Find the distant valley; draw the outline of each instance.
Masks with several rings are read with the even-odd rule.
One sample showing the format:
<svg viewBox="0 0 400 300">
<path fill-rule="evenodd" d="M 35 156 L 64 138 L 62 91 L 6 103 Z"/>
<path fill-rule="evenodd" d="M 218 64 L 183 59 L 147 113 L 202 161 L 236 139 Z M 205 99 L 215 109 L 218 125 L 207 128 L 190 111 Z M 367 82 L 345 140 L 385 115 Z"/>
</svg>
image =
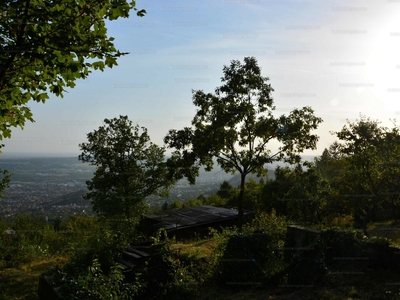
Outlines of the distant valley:
<svg viewBox="0 0 400 300">
<path fill-rule="evenodd" d="M 81 197 L 86 193 L 85 181 L 91 179 L 96 167 L 81 162 L 75 157 L 37 157 L 35 158 L 22 158 L 0 159 L 0 168 L 8 170 L 13 174 L 10 187 L 4 193 L 4 198 L 0 200 L 0 215 L 9 218 L 21 213 L 42 215 L 50 219 L 60 216 L 79 215 L 93 215 L 90 203 Z M 216 192 L 223 181 L 228 180 L 234 188 L 240 184 L 240 175 L 227 174 L 216 165 L 210 173 L 202 169 L 195 185 L 190 185 L 185 178 L 181 180 L 171 189 L 169 198 L 149 197 L 146 201 L 152 209 L 160 208 L 165 201 L 179 200 L 183 202 L 196 198 L 200 195 L 207 196 Z M 274 170 L 277 164 L 269 167 L 269 178 L 274 178 Z M 252 178 L 259 180 L 254 176 L 247 176 Z"/>
</svg>

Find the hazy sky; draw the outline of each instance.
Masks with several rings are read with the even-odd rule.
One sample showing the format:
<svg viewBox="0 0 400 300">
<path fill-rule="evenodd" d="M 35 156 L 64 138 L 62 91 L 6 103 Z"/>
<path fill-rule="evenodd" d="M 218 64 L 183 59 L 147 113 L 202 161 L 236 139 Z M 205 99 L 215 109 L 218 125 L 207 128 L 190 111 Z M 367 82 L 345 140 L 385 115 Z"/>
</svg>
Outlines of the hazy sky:
<svg viewBox="0 0 400 300">
<path fill-rule="evenodd" d="M 277 114 L 286 114 L 296 107 L 311 106 L 324 121 L 317 130 L 320 138 L 317 151 L 307 151 L 305 155 L 318 155 L 336 139 L 329 131 L 339 131 L 346 123 L 346 118 L 353 122 L 361 113 L 372 118 L 381 120 L 383 125 L 391 125 L 389 120 L 400 116 L 400 0 L 323 0 L 227 0 L 143 1 L 137 0 L 137 7 L 146 9 L 147 15 L 140 19 L 133 14 L 129 19 L 122 19 L 108 23 L 109 35 L 114 37 L 117 48 L 130 54 L 118 60 L 119 66 L 103 71 L 94 71 L 87 80 L 79 80 L 75 88 L 68 91 L 63 99 L 52 96 L 45 104 L 29 103 L 36 123 L 28 123 L 24 130 L 14 129 L 11 139 L 4 140 L 3 154 L 36 153 L 71 156 L 80 154 L 78 144 L 86 141 L 86 134 L 100 127 L 104 119 L 127 115 L 135 122 L 147 128 L 152 141 L 160 145 L 169 129 L 178 129 L 189 126 L 197 108 L 192 104 L 192 89 L 213 92 L 216 87 L 221 85 L 222 68 L 233 60 L 241 60 L 248 55 L 256 57 L 262 69 L 263 76 L 270 77 Z"/>
</svg>

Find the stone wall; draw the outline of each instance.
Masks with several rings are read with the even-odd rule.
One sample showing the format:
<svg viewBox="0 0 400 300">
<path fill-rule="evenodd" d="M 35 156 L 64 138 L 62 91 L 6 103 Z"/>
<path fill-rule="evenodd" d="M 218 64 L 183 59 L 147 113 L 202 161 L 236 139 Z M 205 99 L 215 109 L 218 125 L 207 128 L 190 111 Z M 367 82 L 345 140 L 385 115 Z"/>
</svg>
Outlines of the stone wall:
<svg viewBox="0 0 400 300">
<path fill-rule="evenodd" d="M 295 225 L 291 225 L 287 227 L 287 236 L 286 236 L 288 244 L 289 246 L 294 248 L 299 249 L 306 247 L 316 241 L 317 241 L 320 235 L 320 231 L 314 229 L 302 227 Z"/>
<path fill-rule="evenodd" d="M 373 242 L 367 242 L 364 249 L 365 257 L 366 261 L 368 261 L 368 267 L 377 268 L 387 268 L 396 269 L 400 268 L 400 248 L 388 246 Z M 292 248 L 293 251 L 304 249 L 309 245 L 318 240 L 320 236 L 321 231 L 309 228 L 302 227 L 294 225 L 287 226 L 286 247 L 288 248 Z"/>
</svg>

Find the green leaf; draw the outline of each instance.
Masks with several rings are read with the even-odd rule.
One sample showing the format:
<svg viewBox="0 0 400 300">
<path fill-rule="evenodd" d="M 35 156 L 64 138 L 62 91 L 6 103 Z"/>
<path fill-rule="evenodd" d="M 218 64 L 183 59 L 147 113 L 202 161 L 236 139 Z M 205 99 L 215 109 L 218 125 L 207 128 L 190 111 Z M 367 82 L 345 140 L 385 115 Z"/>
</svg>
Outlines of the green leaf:
<svg viewBox="0 0 400 300">
<path fill-rule="evenodd" d="M 0 40 L 3 46 L 11 53 L 17 53 L 10 62 L 8 56 L 0 56 L 0 64 L 2 68 L 0 72 L 0 83 L 3 88 L 0 92 L 0 110 L 13 107 L 15 120 L 8 120 L 6 124 L 0 124 L 0 131 L 4 129 L 4 134 L 0 133 L 0 139 L 5 136 L 10 136 L 11 128 L 23 124 L 28 115 L 22 111 L 22 107 L 31 100 L 44 102 L 48 97 L 49 92 L 63 97 L 63 87 L 74 88 L 76 79 L 86 77 L 94 69 L 103 71 L 106 66 L 110 68 L 117 65 L 116 57 L 122 55 L 113 44 L 114 38 L 107 36 L 107 29 L 104 17 L 112 20 L 122 17 L 128 17 L 130 10 L 135 9 L 135 3 L 129 3 L 123 0 L 112 4 L 108 0 L 90 1 L 63 1 L 61 6 L 57 1 L 51 5 L 44 1 L 34 0 L 30 1 L 29 15 L 25 15 L 25 10 L 20 8 L 26 6 L 26 0 L 5 0 L 0 3 L 0 11 L 7 11 L 6 17 L 0 18 Z M 26 25 L 21 35 L 15 35 L 15 28 L 21 25 L 21 20 L 26 20 Z M 93 33 L 87 33 L 92 24 L 95 29 Z M 45 93 L 37 94 L 38 89 Z"/>
</svg>

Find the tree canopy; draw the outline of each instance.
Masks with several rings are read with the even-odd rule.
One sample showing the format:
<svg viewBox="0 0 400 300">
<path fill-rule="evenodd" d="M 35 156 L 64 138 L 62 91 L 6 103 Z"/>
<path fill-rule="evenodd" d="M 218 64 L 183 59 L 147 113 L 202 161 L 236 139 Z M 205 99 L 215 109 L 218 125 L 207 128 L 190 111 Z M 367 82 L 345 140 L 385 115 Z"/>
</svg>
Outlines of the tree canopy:
<svg viewBox="0 0 400 300">
<path fill-rule="evenodd" d="M 77 79 L 85 79 L 92 70 L 103 70 L 107 67 L 117 66 L 117 57 L 125 54 L 116 49 L 113 42 L 114 38 L 107 35 L 106 20 L 112 21 L 122 17 L 127 19 L 132 8 L 138 16 L 143 16 L 146 11 L 135 8 L 135 1 L 91 0 L 5 0 L 0 2 L 0 140 L 11 135 L 11 128 L 19 126 L 23 129 L 26 120 L 33 121 L 32 113 L 27 105 L 29 101 L 44 102 L 49 98 L 49 94 L 63 97 L 67 87 L 73 88 Z"/>
<path fill-rule="evenodd" d="M 193 91 L 193 103 L 198 108 L 192 122 L 193 127 L 186 127 L 181 130 L 170 130 L 164 141 L 170 147 L 176 149 L 168 161 L 171 176 L 188 178 L 189 182 L 194 183 L 201 165 L 205 165 L 207 170 L 212 170 L 214 157 L 224 171 L 233 173 L 238 172 L 241 176 L 241 185 L 238 204 L 240 224 L 243 217 L 243 195 L 246 175 L 252 173 L 265 174 L 264 165 L 276 161 L 283 160 L 291 162 L 300 162 L 300 154 L 306 149 L 315 149 L 318 136 L 311 133 L 323 119 L 314 116 L 313 110 L 309 107 L 294 110 L 287 116 L 274 117 L 273 112 L 275 108 L 271 94 L 273 90 L 267 77 L 261 76 L 261 69 L 254 57 L 246 57 L 243 64 L 237 60 L 232 61 L 230 65 L 223 68 L 222 86 L 216 88 L 214 93 L 205 93 L 201 90 Z M 282 145 L 274 152 L 266 147 L 273 140 L 277 140 Z"/>
<path fill-rule="evenodd" d="M 125 115 L 118 118 L 104 119 L 104 125 L 87 135 L 88 142 L 79 145 L 82 151 L 79 160 L 97 166 L 94 176 L 87 184 L 89 191 L 84 198 L 92 202 L 94 211 L 102 216 L 110 218 L 120 217 L 136 221 L 144 211 L 144 199 L 151 195 L 166 195 L 172 181 L 166 179 L 167 171 L 164 156 L 165 149 L 154 144 L 150 140 L 146 128 L 135 125 Z"/>
<path fill-rule="evenodd" d="M 389 201 L 394 205 L 398 205 L 400 198 L 400 128 L 394 123 L 393 128 L 381 126 L 379 122 L 361 115 L 360 119 L 355 122 L 348 122 L 341 130 L 335 133 L 341 142 L 340 145 L 340 151 L 347 164 L 346 171 L 342 176 L 344 185 L 342 187 L 342 197 L 348 198 L 352 203 L 352 209 L 355 214 L 355 218 L 360 220 L 364 229 L 375 211 L 382 205 L 383 201 Z"/>
</svg>

